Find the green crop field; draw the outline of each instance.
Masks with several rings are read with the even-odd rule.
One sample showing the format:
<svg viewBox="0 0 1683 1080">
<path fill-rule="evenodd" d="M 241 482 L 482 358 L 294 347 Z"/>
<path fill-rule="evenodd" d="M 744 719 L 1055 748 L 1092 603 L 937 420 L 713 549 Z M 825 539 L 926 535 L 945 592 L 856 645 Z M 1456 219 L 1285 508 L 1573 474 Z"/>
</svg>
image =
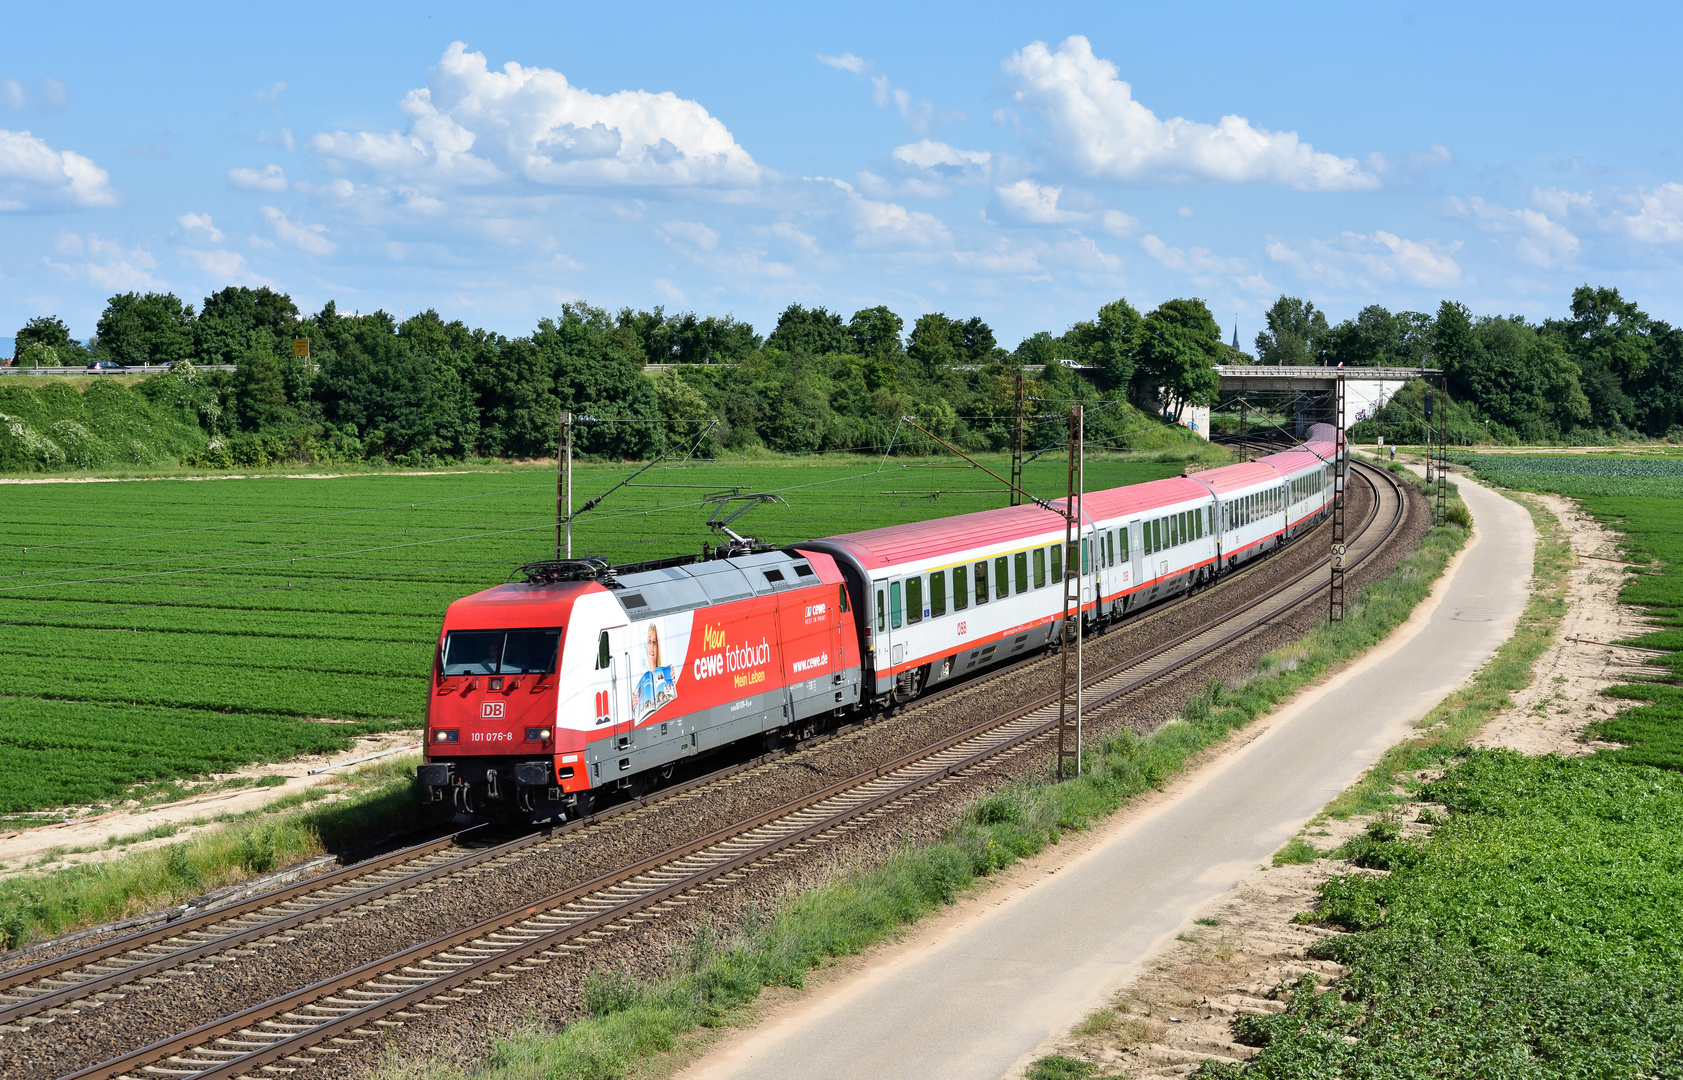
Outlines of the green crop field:
<svg viewBox="0 0 1683 1080">
<path fill-rule="evenodd" d="M 1245 1065 L 1207 1063 L 1198 1075 L 1211 1078 L 1408 1077 L 1683 1077 L 1683 999 L 1676 974 L 1683 959 L 1683 847 L 1683 691 L 1678 684 L 1683 614 L 1683 461 L 1597 454 L 1465 457 L 1482 478 L 1514 488 L 1568 494 L 1620 534 L 1622 551 L 1639 568 L 1626 582 L 1623 599 L 1646 606 L 1658 626 L 1633 642 L 1670 653 L 1653 657 L 1673 674 L 1612 688 L 1608 694 L 1644 703 L 1591 726 L 1591 733 L 1624 746 L 1587 757 L 1524 757 L 1502 750 L 1460 751 L 1444 775 L 1419 793 L 1449 811 L 1428 839 L 1399 840 L 1396 825 L 1381 820 L 1342 850 L 1357 866 L 1389 873 L 1338 876 L 1324 885 L 1312 920 L 1345 933 L 1318 942 L 1311 954 L 1347 966 L 1332 992 L 1324 992 L 1310 975 L 1283 989 L 1291 1004 L 1283 1014 L 1240 1018 L 1235 1032 L 1264 1052 Z"/>
<path fill-rule="evenodd" d="M 1643 681 L 1612 688 L 1609 695 L 1644 703 L 1594 727 L 1595 735 L 1627 745 L 1613 754 L 1626 760 L 1683 769 L 1683 689 L 1676 684 L 1683 671 L 1683 513 L 1683 459 L 1602 455 L 1490 455 L 1465 458 L 1483 478 L 1512 488 L 1557 493 L 1581 499 L 1587 510 L 1619 532 L 1627 558 L 1645 566 L 1623 588 L 1622 600 L 1648 608 L 1656 630 L 1627 643 L 1670 652 L 1651 660 L 1672 670 L 1671 681 Z"/>
<path fill-rule="evenodd" d="M 1334 993 L 1317 992 L 1313 975 L 1298 980 L 1284 1014 L 1241 1018 L 1234 1026 L 1242 1040 L 1266 1049 L 1247 1065 L 1205 1065 L 1201 1077 L 1295 1080 L 1317 1077 L 1422 1078 L 1677 1077 L 1683 1069 L 1683 1000 L 1676 974 L 1683 961 L 1683 854 L 1676 841 L 1683 818 L 1683 775 L 1603 758 L 1524 757 L 1508 751 L 1476 751 L 1421 794 L 1448 807 L 1449 817 L 1427 841 L 1397 840 L 1396 828 L 1380 823 L 1344 851 L 1360 866 L 1390 873 L 1340 876 L 1325 884 L 1314 920 L 1347 933 L 1321 940 L 1310 953 L 1348 966 Z"/>
<path fill-rule="evenodd" d="M 509 579 L 519 564 L 554 554 L 554 471 L 533 467 L 448 474 L 184 479 L 0 486 L 0 776 L 0 814 L 110 800 L 140 786 L 345 746 L 355 734 L 417 725 L 423 715 L 432 648 L 448 602 Z M 692 463 L 651 469 L 575 522 L 573 551 L 623 562 L 693 552 L 710 539 L 702 497 L 716 492 L 775 492 L 786 502 L 749 510 L 733 528 L 775 543 L 1004 505 L 999 484 L 954 462 L 815 457 L 804 461 Z M 1180 462 L 1111 458 L 1089 462 L 1088 487 L 1108 487 L 1180 473 Z M 631 476 L 637 466 L 586 465 L 575 474 L 576 506 Z M 1065 465 L 1049 457 L 1028 464 L 1025 486 L 1050 498 L 1064 493 Z"/>
</svg>

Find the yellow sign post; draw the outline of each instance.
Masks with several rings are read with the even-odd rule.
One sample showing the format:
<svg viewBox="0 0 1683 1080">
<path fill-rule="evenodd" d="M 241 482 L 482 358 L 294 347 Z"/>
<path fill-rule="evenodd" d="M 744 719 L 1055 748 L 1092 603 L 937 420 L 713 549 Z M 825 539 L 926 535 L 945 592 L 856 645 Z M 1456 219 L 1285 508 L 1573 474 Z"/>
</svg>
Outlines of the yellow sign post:
<svg viewBox="0 0 1683 1080">
<path fill-rule="evenodd" d="M 299 337 L 293 339 L 292 343 L 293 349 L 293 354 L 295 358 L 308 358 L 310 355 L 309 342 L 308 338 Z"/>
</svg>

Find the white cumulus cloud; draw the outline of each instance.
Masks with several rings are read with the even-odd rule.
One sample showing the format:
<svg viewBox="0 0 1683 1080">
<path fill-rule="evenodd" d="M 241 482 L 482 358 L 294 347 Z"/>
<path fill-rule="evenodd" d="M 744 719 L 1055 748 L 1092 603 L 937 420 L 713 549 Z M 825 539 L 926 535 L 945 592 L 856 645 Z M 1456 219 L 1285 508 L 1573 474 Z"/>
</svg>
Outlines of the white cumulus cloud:
<svg viewBox="0 0 1683 1080">
<path fill-rule="evenodd" d="M 1452 198 L 1447 201 L 1451 211 L 1476 222 L 1482 229 L 1511 237 L 1516 254 L 1527 263 L 1543 268 L 1558 267 L 1570 261 L 1579 251 L 1579 239 L 1563 225 L 1537 210 L 1525 208 L 1511 209 L 1485 202 L 1482 198 L 1475 196 L 1466 199 Z"/>
<path fill-rule="evenodd" d="M 863 59 L 848 51 L 836 56 L 821 54 L 816 54 L 816 59 L 821 63 L 833 68 L 860 75 L 870 67 L 870 62 Z"/>
<path fill-rule="evenodd" d="M 230 169 L 227 177 L 230 184 L 239 189 L 251 191 L 274 192 L 287 191 L 289 184 L 280 165 L 270 163 L 261 170 L 245 167 L 237 167 Z"/>
<path fill-rule="evenodd" d="M 244 256 L 237 252 L 223 250 L 207 251 L 184 249 L 183 253 L 200 267 L 204 273 L 225 280 L 236 278 L 244 273 L 246 262 Z"/>
<path fill-rule="evenodd" d="M 149 272 L 157 267 L 157 260 L 142 247 L 126 248 L 117 242 L 105 239 L 95 234 L 82 235 L 66 232 L 59 235 L 54 247 L 67 261 L 62 263 L 48 262 L 59 269 L 86 277 L 102 289 L 113 291 L 163 291 L 166 286 Z"/>
<path fill-rule="evenodd" d="M 542 185 L 738 185 L 758 183 L 763 172 L 722 123 L 697 102 L 672 94 L 629 89 L 602 95 L 571 85 L 563 73 L 509 62 L 498 73 L 488 69 L 485 56 L 456 41 L 428 73 L 428 87 L 409 92 L 400 108 L 411 120 L 409 131 L 317 133 L 308 144 L 327 159 L 363 165 L 396 179 L 442 187 L 494 184 L 515 178 Z"/>
<path fill-rule="evenodd" d="M 1006 215 L 1018 220 L 1034 224 L 1063 224 L 1087 220 L 1091 215 L 1074 212 L 1059 207 L 1059 201 L 1063 191 L 1063 187 L 1037 184 L 1025 178 L 1007 186 L 995 187 L 995 194 Z"/>
<path fill-rule="evenodd" d="M 1462 279 L 1462 269 L 1452 255 L 1461 245 L 1458 241 L 1445 247 L 1434 240 L 1414 241 L 1383 230 L 1375 230 L 1370 234 L 1345 232 L 1334 241 L 1311 241 L 1301 250 L 1281 241 L 1271 241 L 1266 248 L 1268 256 L 1276 262 L 1290 266 L 1306 277 L 1331 284 L 1369 286 L 1378 283 L 1390 284 L 1400 281 L 1427 287 L 1441 287 L 1454 284 Z"/>
<path fill-rule="evenodd" d="M 293 222 L 283 211 L 271 206 L 263 206 L 259 211 L 264 218 L 269 221 L 277 238 L 310 254 L 325 256 L 335 249 L 335 244 L 326 238 L 326 226 L 319 224 L 312 225 Z"/>
<path fill-rule="evenodd" d="M 945 179 L 961 182 L 984 182 L 991 171 L 993 156 L 989 151 L 973 151 L 960 149 L 939 141 L 924 139 L 917 142 L 896 147 L 891 156 L 896 162 L 909 167 L 934 173 Z"/>
<path fill-rule="evenodd" d="M 720 237 L 718 232 L 703 223 L 674 220 L 662 224 L 659 230 L 667 239 L 687 244 L 703 251 L 711 251 L 717 247 Z"/>
<path fill-rule="evenodd" d="M 195 231 L 203 231 L 211 243 L 218 244 L 223 243 L 224 233 L 214 225 L 211 215 L 189 212 L 176 217 L 176 223 L 185 231 L 191 233 Z"/>
<path fill-rule="evenodd" d="M 1672 182 L 1650 189 L 1640 189 L 1629 199 L 1634 205 L 1630 213 L 1613 214 L 1612 220 L 1627 235 L 1636 240 L 1649 243 L 1672 243 L 1683 241 L 1683 184 Z"/>
<path fill-rule="evenodd" d="M 89 159 L 72 151 L 57 151 L 29 132 L 0 129 L 0 210 L 29 210 L 112 206 L 118 202 L 117 192 L 109 186 L 109 174 Z"/>
<path fill-rule="evenodd" d="M 921 247 L 946 246 L 952 238 L 945 225 L 933 215 L 922 211 L 912 211 L 898 204 L 861 198 L 855 204 L 856 243 L 863 245 L 900 244 Z"/>
<path fill-rule="evenodd" d="M 1254 126 L 1241 116 L 1227 115 L 1213 125 L 1178 117 L 1162 119 L 1133 98 L 1130 84 L 1120 79 L 1117 65 L 1095 56 L 1088 40 L 1077 34 L 1065 40 L 1054 53 L 1044 42 L 1034 42 L 1006 60 L 1004 67 L 1018 105 L 1044 122 L 1046 151 L 1068 167 L 1086 176 L 1120 181 L 1199 180 L 1234 183 L 1268 181 L 1306 190 L 1357 190 L 1378 187 L 1378 178 L 1355 160 L 1317 151 L 1294 132 L 1277 132 Z"/>
</svg>

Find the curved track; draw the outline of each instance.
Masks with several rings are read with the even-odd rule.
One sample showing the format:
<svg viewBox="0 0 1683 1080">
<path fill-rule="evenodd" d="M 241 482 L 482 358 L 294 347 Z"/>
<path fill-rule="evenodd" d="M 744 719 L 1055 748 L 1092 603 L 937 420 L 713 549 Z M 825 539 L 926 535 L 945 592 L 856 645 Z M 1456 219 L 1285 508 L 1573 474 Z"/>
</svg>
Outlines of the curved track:
<svg viewBox="0 0 1683 1080">
<path fill-rule="evenodd" d="M 616 804 L 586 818 L 501 843 L 483 844 L 490 832 L 479 826 L 398 850 L 233 903 L 221 905 L 0 974 L 0 1025 L 12 1024 L 174 967 L 259 941 L 271 935 L 474 868 L 494 866 L 501 859 L 585 827 L 719 781 L 866 726 L 869 720 L 848 724 L 823 735 L 665 787 L 645 797 Z M 1031 656 L 921 697 L 906 708 L 921 708 L 984 681 L 1004 678 L 1043 659 Z M 1182 594 L 1133 616 L 1127 621 L 1137 627 L 1192 597 Z M 1222 584 L 1247 579 L 1272 567 L 1269 560 L 1260 560 L 1222 578 Z"/>
<path fill-rule="evenodd" d="M 450 1004 L 499 980 L 498 973 L 541 965 L 614 929 L 688 903 L 709 888 L 720 888 L 757 864 L 832 840 L 903 800 L 916 798 L 972 769 L 1042 746 L 1056 725 L 1056 695 L 993 716 L 903 757 L 613 872 L 204 1024 L 73 1074 L 77 1077 L 236 1076 L 286 1058 L 303 1065 L 302 1049 L 318 1055 L 378 1033 L 376 1026 Z M 432 842 L 195 918 L 13 972 L 2 990 L 15 1001 L 0 1007 L 0 1020 L 41 1013 L 69 1015 L 61 1006 L 121 984 L 276 934 L 280 931 L 473 866 L 481 868 L 551 839 L 540 833 L 461 856 L 447 853 L 455 837 Z M 1244 605 L 1097 673 L 1085 683 L 1091 714 L 1112 706 L 1187 664 L 1208 656 L 1323 592 L 1324 557 Z M 1374 492 L 1368 515 L 1351 539 L 1351 568 L 1368 560 L 1401 525 L 1408 509 L 1399 484 L 1387 474 L 1357 464 L 1354 471 Z M 553 831 L 566 833 L 760 766 L 765 758 L 725 769 Z M 993 673 L 996 678 L 1033 660 Z"/>
</svg>

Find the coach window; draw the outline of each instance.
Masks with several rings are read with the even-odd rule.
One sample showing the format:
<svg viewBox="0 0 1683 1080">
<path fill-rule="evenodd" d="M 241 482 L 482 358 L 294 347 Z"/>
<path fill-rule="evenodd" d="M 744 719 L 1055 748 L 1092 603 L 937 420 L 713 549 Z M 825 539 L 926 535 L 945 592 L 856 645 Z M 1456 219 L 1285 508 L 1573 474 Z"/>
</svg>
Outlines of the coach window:
<svg viewBox="0 0 1683 1080">
<path fill-rule="evenodd" d="M 889 583 L 890 624 L 892 628 L 900 628 L 902 621 L 902 603 L 901 584 L 898 580 Z"/>
<path fill-rule="evenodd" d="M 1080 558 L 1081 574 L 1086 575 L 1092 572 L 1091 565 L 1091 551 L 1092 541 L 1089 539 L 1081 541 Z"/>
<path fill-rule="evenodd" d="M 607 668 L 610 663 L 610 652 L 609 637 L 607 631 L 602 631 L 599 636 L 595 668 L 599 670 Z"/>
<path fill-rule="evenodd" d="M 1009 582 L 1008 578 L 1009 560 L 1007 556 L 999 556 L 994 559 L 994 589 L 996 598 L 1006 598 L 1009 594 Z"/>
<path fill-rule="evenodd" d="M 1205 522 L 1205 517 L 1207 512 L 1207 508 L 1200 508 L 1195 512 L 1196 524 L 1196 538 L 1201 539 L 1206 535 Z"/>
<path fill-rule="evenodd" d="M 923 579 L 919 576 L 906 579 L 905 585 L 906 589 L 907 620 L 908 624 L 915 624 L 922 621 L 924 611 L 923 604 Z"/>
<path fill-rule="evenodd" d="M 1120 539 L 1119 546 L 1119 557 L 1124 561 L 1128 560 L 1129 556 L 1129 533 L 1127 528 L 1123 528 L 1117 531 Z"/>
<path fill-rule="evenodd" d="M 1014 557 L 1015 593 L 1020 594 L 1028 591 L 1028 552 L 1017 552 Z"/>
<path fill-rule="evenodd" d="M 884 596 L 883 590 L 879 588 L 876 592 L 877 630 L 879 633 L 886 632 L 886 620 Z"/>
<path fill-rule="evenodd" d="M 1046 548 L 1036 548 L 1033 552 L 1034 586 L 1036 589 L 1043 588 L 1046 583 Z"/>
<path fill-rule="evenodd" d="M 984 561 L 974 564 L 973 572 L 975 599 L 978 605 L 987 603 L 989 599 L 989 587 L 988 564 Z"/>
<path fill-rule="evenodd" d="M 958 566 L 951 571 L 952 591 L 952 606 L 955 611 L 962 611 L 968 607 L 969 593 L 967 578 L 969 572 L 967 566 Z"/>
<path fill-rule="evenodd" d="M 946 612 L 946 594 L 947 576 L 945 571 L 936 571 L 930 575 L 930 610 L 932 619 L 943 616 Z"/>
<path fill-rule="evenodd" d="M 1050 575 L 1052 580 L 1061 582 L 1064 577 L 1063 561 L 1062 556 L 1062 545 L 1054 545 L 1049 549 L 1050 555 Z"/>
</svg>

